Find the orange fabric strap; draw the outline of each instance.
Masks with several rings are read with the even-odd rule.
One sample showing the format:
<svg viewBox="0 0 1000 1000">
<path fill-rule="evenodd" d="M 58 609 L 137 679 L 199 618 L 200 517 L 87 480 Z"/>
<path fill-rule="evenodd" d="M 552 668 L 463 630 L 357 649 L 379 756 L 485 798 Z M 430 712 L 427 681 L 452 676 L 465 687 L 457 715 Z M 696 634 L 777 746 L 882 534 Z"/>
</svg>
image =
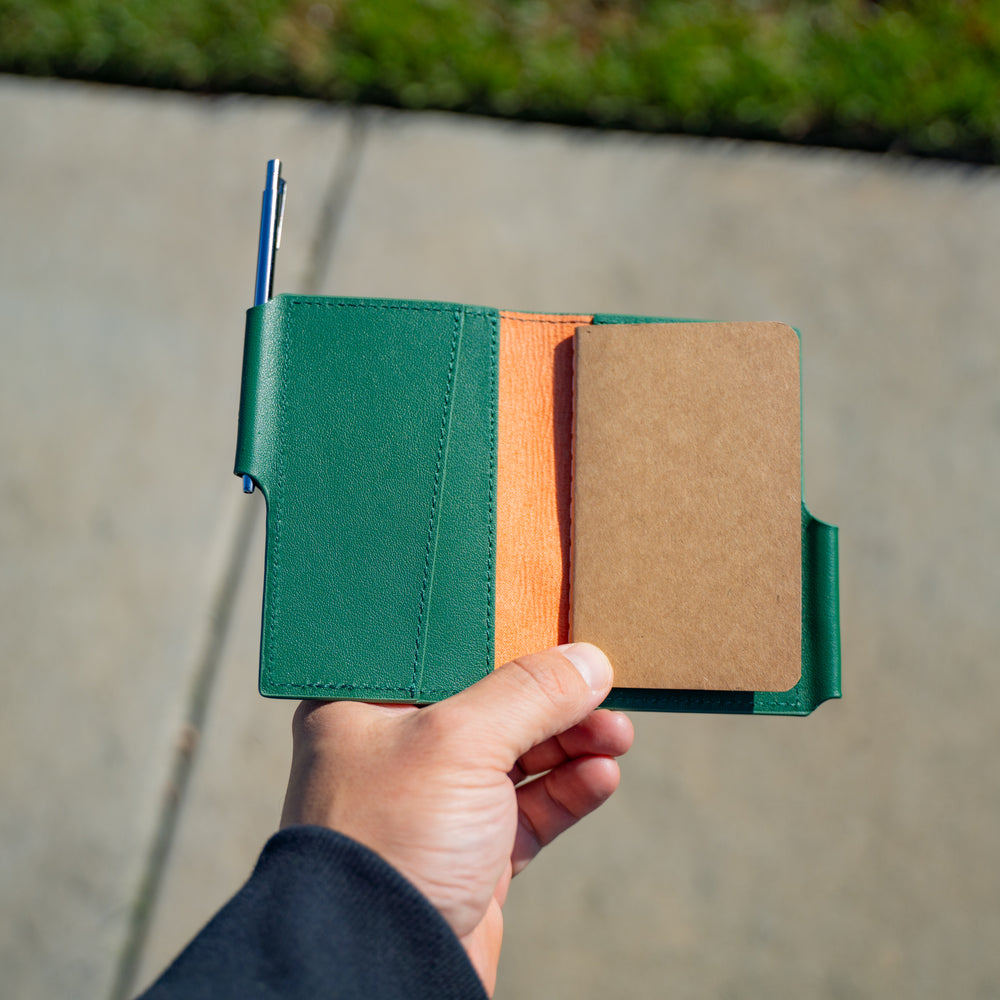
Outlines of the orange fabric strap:
<svg viewBox="0 0 1000 1000">
<path fill-rule="evenodd" d="M 568 641 L 572 483 L 573 335 L 577 326 L 591 324 L 591 316 L 546 315 L 500 312 L 495 649 L 497 666 L 517 656 Z"/>
</svg>

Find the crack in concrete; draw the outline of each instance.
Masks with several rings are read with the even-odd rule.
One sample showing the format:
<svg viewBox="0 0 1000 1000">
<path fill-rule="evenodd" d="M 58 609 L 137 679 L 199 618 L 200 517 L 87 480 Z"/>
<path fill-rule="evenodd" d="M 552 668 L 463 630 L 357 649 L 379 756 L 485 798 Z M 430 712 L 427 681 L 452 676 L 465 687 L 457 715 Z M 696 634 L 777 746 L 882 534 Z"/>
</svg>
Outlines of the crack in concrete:
<svg viewBox="0 0 1000 1000">
<path fill-rule="evenodd" d="M 197 755 L 197 745 L 207 717 L 209 704 L 245 565 L 260 502 L 247 502 L 240 510 L 216 596 L 210 611 L 204 648 L 195 671 L 187 709 L 163 797 L 160 815 L 129 919 L 128 931 L 110 994 L 111 1000 L 126 1000 L 132 989 L 147 938 L 167 861 L 181 816 L 186 793 Z"/>
<path fill-rule="evenodd" d="M 358 175 L 361 161 L 369 130 L 368 116 L 364 109 L 353 109 L 348 120 L 346 147 L 336 166 L 319 214 L 319 222 L 303 281 L 303 289 L 306 294 L 319 294 L 322 281 L 330 266 L 351 193 Z"/>
</svg>

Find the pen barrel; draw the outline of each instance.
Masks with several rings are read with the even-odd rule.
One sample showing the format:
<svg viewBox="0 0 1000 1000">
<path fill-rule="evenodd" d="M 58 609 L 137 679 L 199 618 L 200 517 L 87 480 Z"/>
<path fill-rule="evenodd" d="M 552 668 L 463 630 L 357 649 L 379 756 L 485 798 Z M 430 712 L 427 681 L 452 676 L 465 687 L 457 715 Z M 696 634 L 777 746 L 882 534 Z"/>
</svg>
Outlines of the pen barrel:
<svg viewBox="0 0 1000 1000">
<path fill-rule="evenodd" d="M 279 222 L 279 204 L 281 163 L 277 158 L 268 162 L 265 188 L 263 193 L 254 300 L 254 305 L 260 305 L 269 300 L 272 294 L 272 289 L 277 230 Z"/>
</svg>

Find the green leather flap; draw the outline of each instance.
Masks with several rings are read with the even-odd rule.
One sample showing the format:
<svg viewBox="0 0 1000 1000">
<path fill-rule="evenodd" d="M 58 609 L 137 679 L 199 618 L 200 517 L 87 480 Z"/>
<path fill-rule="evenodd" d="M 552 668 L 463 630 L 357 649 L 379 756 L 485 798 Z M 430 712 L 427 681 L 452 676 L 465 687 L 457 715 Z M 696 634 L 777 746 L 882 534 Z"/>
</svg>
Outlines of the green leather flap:
<svg viewBox="0 0 1000 1000">
<path fill-rule="evenodd" d="M 493 593 L 497 312 L 436 303 L 378 302 L 281 296 L 249 311 L 236 472 L 252 476 L 267 499 L 267 545 L 260 687 L 263 694 L 290 697 L 352 697 L 376 700 L 435 700 L 482 677 L 493 665 Z"/>
</svg>

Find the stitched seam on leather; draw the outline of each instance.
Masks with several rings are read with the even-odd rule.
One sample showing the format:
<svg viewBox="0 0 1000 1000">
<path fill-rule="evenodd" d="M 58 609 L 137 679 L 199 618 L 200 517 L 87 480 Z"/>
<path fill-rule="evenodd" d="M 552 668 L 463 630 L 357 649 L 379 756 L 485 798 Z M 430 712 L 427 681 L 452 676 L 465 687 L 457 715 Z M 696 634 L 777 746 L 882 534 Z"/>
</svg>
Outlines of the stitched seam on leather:
<svg viewBox="0 0 1000 1000">
<path fill-rule="evenodd" d="M 486 307 L 460 307 L 445 305 L 418 304 L 403 302 L 377 302 L 319 301 L 304 299 L 291 299 L 290 304 L 332 309 L 341 308 L 352 308 L 373 309 L 391 311 L 418 311 L 437 312 L 457 314 L 461 310 L 467 315 L 473 315 L 484 316 L 489 315 L 495 311 Z"/>
<path fill-rule="evenodd" d="M 490 449 L 489 484 L 489 518 L 486 587 L 487 602 L 486 639 L 487 654 L 483 676 L 487 676 L 492 671 L 495 654 L 491 634 L 495 637 L 495 608 L 497 505 L 498 425 L 499 327 L 499 316 L 493 315 L 490 319 L 491 344 L 490 349 Z M 492 621 L 489 609 L 494 609 Z"/>
<path fill-rule="evenodd" d="M 526 322 L 533 325 L 550 325 L 559 326 L 563 325 L 574 326 L 586 325 L 592 321 L 593 316 L 569 315 L 564 316 L 515 312 L 503 310 L 498 313 L 501 318 L 517 322 Z"/>
<path fill-rule="evenodd" d="M 346 683 L 304 681 L 292 683 L 281 682 L 273 684 L 274 688 L 291 689 L 313 688 L 327 690 L 351 690 L 380 691 L 402 694 L 409 693 L 409 688 L 396 686 L 382 685 L 366 685 L 362 686 Z"/>
<path fill-rule="evenodd" d="M 455 379 L 458 341 L 462 326 L 461 310 L 455 309 L 454 314 L 454 325 L 437 455 L 426 546 L 424 568 L 418 610 L 410 691 L 416 697 L 422 631 L 426 612 L 431 569 L 431 556 L 440 496 L 442 465 Z"/>
<path fill-rule="evenodd" d="M 304 688 L 328 690 L 353 690 L 378 691 L 399 694 L 410 694 L 410 688 L 387 685 L 370 685 L 360 686 L 348 683 L 316 682 L 304 681 L 295 683 L 279 682 L 274 683 L 271 687 L 289 690 L 299 690 Z M 422 693 L 439 694 L 452 694 L 456 692 L 455 688 L 445 688 L 433 687 L 424 689 Z"/>
<path fill-rule="evenodd" d="M 274 567 L 273 598 L 269 611 L 270 624 L 268 638 L 268 678 L 272 676 L 272 652 L 276 644 L 275 638 L 279 628 L 276 610 L 279 602 L 280 583 L 282 576 L 280 571 L 281 557 L 282 518 L 284 486 L 285 451 L 284 444 L 287 425 L 287 399 L 289 339 L 287 334 L 283 337 L 282 350 L 282 387 L 278 439 L 278 461 L 275 503 Z"/>
<path fill-rule="evenodd" d="M 794 707 L 799 708 L 803 707 L 803 702 L 801 692 L 793 699 L 774 698 L 770 699 L 770 703 L 777 707 Z M 795 689 L 798 690 L 798 684 Z"/>
</svg>

